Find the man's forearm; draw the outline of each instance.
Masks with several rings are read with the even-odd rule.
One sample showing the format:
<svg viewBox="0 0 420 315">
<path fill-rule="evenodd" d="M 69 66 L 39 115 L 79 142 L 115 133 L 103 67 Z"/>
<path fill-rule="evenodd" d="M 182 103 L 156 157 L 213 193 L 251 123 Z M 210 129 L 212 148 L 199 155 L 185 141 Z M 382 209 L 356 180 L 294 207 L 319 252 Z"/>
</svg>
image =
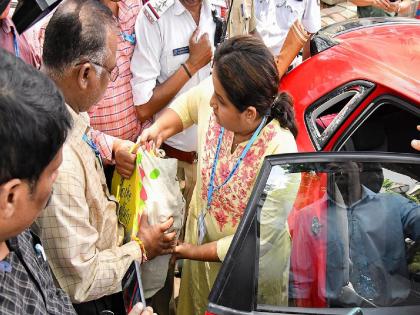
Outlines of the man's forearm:
<svg viewBox="0 0 420 315">
<path fill-rule="evenodd" d="M 367 6 L 374 5 L 375 1 L 376 0 L 351 0 L 352 3 L 357 6 Z"/>
<path fill-rule="evenodd" d="M 136 111 L 138 119 L 142 122 L 144 122 L 151 118 L 153 115 L 160 111 L 167 106 L 176 95 L 189 80 L 189 76 L 181 65 L 180 68 L 170 77 L 163 83 L 158 85 L 154 88 L 152 97 L 148 102 L 139 106 L 136 106 Z M 192 76 L 196 71 L 187 65 L 187 66 Z"/>
<path fill-rule="evenodd" d="M 300 21 L 297 20 L 290 28 L 287 35 L 277 59 L 277 66 L 280 78 L 286 73 L 288 68 L 310 37 L 310 35 L 303 27 Z"/>
</svg>

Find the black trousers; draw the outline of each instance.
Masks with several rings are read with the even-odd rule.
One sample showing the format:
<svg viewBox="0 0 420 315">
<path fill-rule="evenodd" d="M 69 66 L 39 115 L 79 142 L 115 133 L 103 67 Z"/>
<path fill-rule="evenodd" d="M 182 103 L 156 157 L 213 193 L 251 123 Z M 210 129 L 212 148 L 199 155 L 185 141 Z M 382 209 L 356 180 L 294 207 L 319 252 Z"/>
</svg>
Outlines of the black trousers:
<svg viewBox="0 0 420 315">
<path fill-rule="evenodd" d="M 124 315 L 126 314 L 124 306 L 122 293 L 119 292 L 108 296 L 105 296 L 99 299 L 78 304 L 73 304 L 77 314 L 80 315 Z"/>
</svg>

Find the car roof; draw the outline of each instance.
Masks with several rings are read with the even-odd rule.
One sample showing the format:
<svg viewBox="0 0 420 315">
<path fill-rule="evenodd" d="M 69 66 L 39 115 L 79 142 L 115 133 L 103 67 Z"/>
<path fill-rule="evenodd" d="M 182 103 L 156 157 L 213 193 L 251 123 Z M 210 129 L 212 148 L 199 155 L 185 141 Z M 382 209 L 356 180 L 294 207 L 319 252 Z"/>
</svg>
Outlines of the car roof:
<svg viewBox="0 0 420 315">
<path fill-rule="evenodd" d="M 336 87 L 351 81 L 361 79 L 370 81 L 387 88 L 397 94 L 401 94 L 418 104 L 420 99 L 420 21 L 413 19 L 402 19 L 394 18 L 394 20 L 384 19 L 361 19 L 328 27 L 320 31 L 316 36 L 329 36 L 333 43 L 298 67 L 287 76 L 293 77 L 298 76 L 307 83 L 306 89 L 315 88 L 321 95 Z M 351 23 L 350 28 L 342 27 Z M 313 79 L 312 83 L 308 82 Z"/>
</svg>

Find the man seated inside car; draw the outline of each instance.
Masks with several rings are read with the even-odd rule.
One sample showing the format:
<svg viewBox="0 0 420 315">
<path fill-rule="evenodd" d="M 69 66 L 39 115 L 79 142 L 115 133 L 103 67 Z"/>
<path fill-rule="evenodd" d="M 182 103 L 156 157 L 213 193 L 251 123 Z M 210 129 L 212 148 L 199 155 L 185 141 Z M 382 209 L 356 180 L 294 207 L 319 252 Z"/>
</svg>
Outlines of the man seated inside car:
<svg viewBox="0 0 420 315">
<path fill-rule="evenodd" d="M 300 210 L 296 218 L 294 228 L 291 263 L 293 272 L 292 276 L 291 294 L 299 306 L 329 306 L 333 307 L 362 306 L 368 307 L 400 305 L 406 301 L 411 292 L 405 245 L 405 237 L 415 241 L 420 241 L 420 206 L 398 194 L 383 192 L 379 192 L 383 182 L 382 168 L 376 163 L 359 164 L 352 162 L 345 165 L 331 164 L 328 193 L 315 203 L 323 203 L 325 216 L 320 218 L 316 229 L 314 223 L 314 209 L 319 208 L 314 203 Z M 326 249 L 326 266 L 320 266 L 317 255 L 308 255 L 312 247 Z M 325 301 L 326 305 L 317 305 L 310 292 L 318 292 L 318 301 Z M 325 283 L 321 283 L 320 279 L 325 279 Z M 318 275 L 324 272 L 324 276 Z"/>
</svg>

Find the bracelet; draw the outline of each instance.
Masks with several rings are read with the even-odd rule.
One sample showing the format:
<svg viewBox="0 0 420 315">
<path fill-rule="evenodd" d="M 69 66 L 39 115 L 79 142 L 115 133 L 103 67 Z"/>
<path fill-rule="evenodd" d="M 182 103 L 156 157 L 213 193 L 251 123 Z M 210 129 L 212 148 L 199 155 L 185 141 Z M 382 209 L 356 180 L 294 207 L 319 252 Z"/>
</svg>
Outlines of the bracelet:
<svg viewBox="0 0 420 315">
<path fill-rule="evenodd" d="M 134 241 L 138 244 L 141 250 L 142 254 L 142 258 L 141 263 L 147 262 L 148 261 L 147 254 L 143 241 L 138 238 L 139 237 L 133 236 L 132 239 Z"/>
<path fill-rule="evenodd" d="M 181 63 L 181 65 L 185 71 L 189 78 L 193 77 L 192 76 L 186 65 L 183 63 Z"/>
</svg>

